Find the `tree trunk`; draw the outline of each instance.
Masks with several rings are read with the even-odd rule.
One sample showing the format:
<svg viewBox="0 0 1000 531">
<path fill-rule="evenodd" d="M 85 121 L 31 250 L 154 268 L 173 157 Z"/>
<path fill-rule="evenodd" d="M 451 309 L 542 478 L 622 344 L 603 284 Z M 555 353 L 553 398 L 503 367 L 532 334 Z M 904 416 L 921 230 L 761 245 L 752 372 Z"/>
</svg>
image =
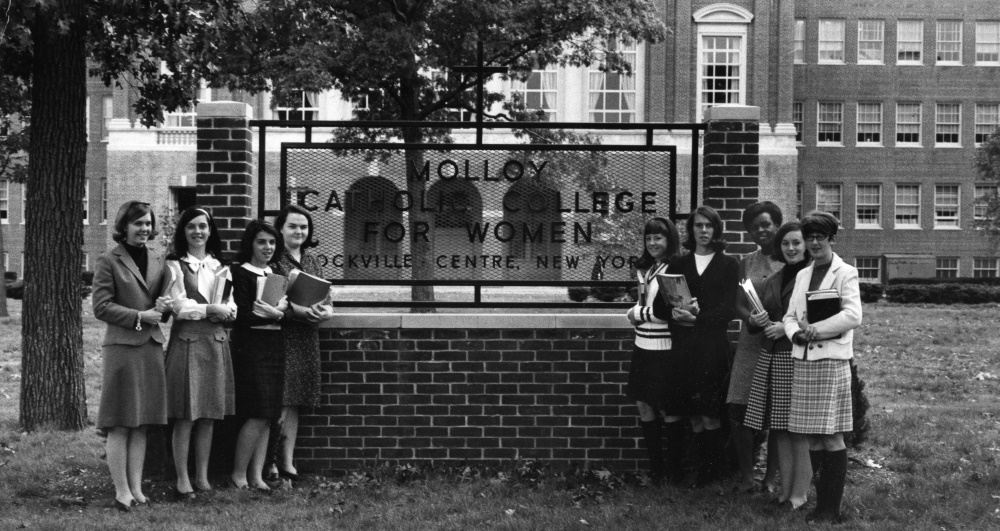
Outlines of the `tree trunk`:
<svg viewBox="0 0 1000 531">
<path fill-rule="evenodd" d="M 411 239 L 410 250 L 413 262 L 412 280 L 434 280 L 434 274 L 432 253 L 433 249 L 430 243 L 413 239 L 417 222 L 424 222 L 433 227 L 433 220 L 419 208 L 415 208 L 410 211 L 408 233 Z M 405 161 L 407 177 L 407 189 L 414 201 L 418 201 L 427 186 L 423 180 L 411 180 L 408 175 L 411 166 L 418 169 L 423 167 L 424 155 L 421 149 L 405 148 Z M 401 88 L 403 102 L 411 102 L 401 108 L 401 119 L 409 121 L 420 120 L 416 112 L 419 94 L 413 86 L 403 82 Z M 435 301 L 434 285 L 420 286 L 411 286 L 411 301 Z M 423 141 L 423 132 L 418 127 L 404 127 L 402 130 L 404 143 L 408 145 L 417 144 Z M 413 312 L 427 313 L 434 312 L 434 308 L 412 308 Z M 433 238 L 433 231 L 429 232 Z"/>
<path fill-rule="evenodd" d="M 81 312 L 81 249 L 83 241 L 82 206 L 86 151 L 84 120 L 86 89 L 86 53 L 84 0 L 65 0 L 53 6 L 36 8 L 32 29 L 34 50 L 32 84 L 32 131 L 29 150 L 29 178 L 25 242 L 25 285 L 22 318 L 23 346 L 20 416 L 24 430 L 31 431 L 47 426 L 68 430 L 84 429 L 87 416 L 86 410 Z"/>
</svg>

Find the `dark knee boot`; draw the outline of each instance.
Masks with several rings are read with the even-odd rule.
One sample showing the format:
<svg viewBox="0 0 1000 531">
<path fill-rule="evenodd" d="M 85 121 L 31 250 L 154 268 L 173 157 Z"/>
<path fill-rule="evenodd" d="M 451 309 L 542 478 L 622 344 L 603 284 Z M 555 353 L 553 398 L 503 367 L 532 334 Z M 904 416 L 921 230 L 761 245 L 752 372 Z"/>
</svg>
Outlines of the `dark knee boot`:
<svg viewBox="0 0 1000 531">
<path fill-rule="evenodd" d="M 825 458 L 823 466 L 825 509 L 828 521 L 835 522 L 841 521 L 841 515 L 840 510 L 846 481 L 847 465 L 847 449 L 842 450 L 825 452 Z"/>
<path fill-rule="evenodd" d="M 720 471 L 724 463 L 725 439 L 724 432 L 720 429 L 714 430 L 705 430 L 696 435 L 700 440 L 699 448 L 700 460 L 696 482 L 694 486 L 697 488 L 705 487 L 716 480 L 720 477 Z"/>
<path fill-rule="evenodd" d="M 658 483 L 662 482 L 664 475 L 664 469 L 662 443 L 662 421 L 658 418 L 651 421 L 640 421 L 649 461 L 649 474 L 650 478 L 654 483 Z"/>
<path fill-rule="evenodd" d="M 683 450 L 684 427 L 682 422 L 674 422 L 665 424 L 663 428 L 666 438 L 666 458 L 665 469 L 667 481 L 673 484 L 678 484 L 683 481 L 684 473 L 682 466 Z"/>
<path fill-rule="evenodd" d="M 825 504 L 826 500 L 824 495 L 823 470 L 825 451 L 821 450 L 816 451 L 810 450 L 810 460 L 813 473 L 812 477 L 816 490 L 816 506 L 814 510 L 809 513 L 808 517 L 813 518 L 825 512 Z"/>
</svg>

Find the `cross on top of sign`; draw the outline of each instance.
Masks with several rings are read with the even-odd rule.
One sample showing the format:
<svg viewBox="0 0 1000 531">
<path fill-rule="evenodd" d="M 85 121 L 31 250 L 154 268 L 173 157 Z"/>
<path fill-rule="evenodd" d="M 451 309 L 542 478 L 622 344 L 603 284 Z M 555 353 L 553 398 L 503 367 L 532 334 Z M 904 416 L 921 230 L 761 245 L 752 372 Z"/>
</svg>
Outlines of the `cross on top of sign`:
<svg viewBox="0 0 1000 531">
<path fill-rule="evenodd" d="M 484 107 L 484 85 L 487 74 L 491 75 L 496 74 L 505 74 L 509 71 L 507 67 L 497 66 L 486 66 L 484 63 L 484 47 L 482 41 L 477 41 L 477 61 L 476 65 L 470 66 L 456 66 L 451 68 L 452 72 L 467 74 L 474 74 L 478 77 L 476 81 L 477 97 L 476 109 L 477 121 L 476 144 L 482 144 L 482 126 Z"/>
</svg>

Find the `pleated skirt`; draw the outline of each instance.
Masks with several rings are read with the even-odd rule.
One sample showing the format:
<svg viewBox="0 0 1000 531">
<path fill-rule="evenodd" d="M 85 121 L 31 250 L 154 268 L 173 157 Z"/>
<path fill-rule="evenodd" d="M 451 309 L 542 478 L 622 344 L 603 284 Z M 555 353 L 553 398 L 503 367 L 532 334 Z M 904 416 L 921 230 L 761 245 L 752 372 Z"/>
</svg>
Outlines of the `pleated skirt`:
<svg viewBox="0 0 1000 531">
<path fill-rule="evenodd" d="M 749 398 L 743 424 L 751 429 L 760 430 L 765 429 L 788 430 L 794 370 L 794 361 L 789 350 L 773 352 L 767 349 L 762 349 L 758 358 L 750 390 Z"/>
<path fill-rule="evenodd" d="M 222 419 L 227 415 L 233 415 L 235 411 L 235 393 L 233 368 L 227 333 L 221 324 L 203 320 L 193 321 L 175 320 L 167 350 L 165 366 L 167 385 L 167 414 L 169 418 L 192 420 L 202 419 Z"/>
<path fill-rule="evenodd" d="M 850 360 L 839 360 L 827 359 L 808 361 L 795 359 L 788 430 L 795 433 L 829 435 L 853 431 Z"/>
</svg>

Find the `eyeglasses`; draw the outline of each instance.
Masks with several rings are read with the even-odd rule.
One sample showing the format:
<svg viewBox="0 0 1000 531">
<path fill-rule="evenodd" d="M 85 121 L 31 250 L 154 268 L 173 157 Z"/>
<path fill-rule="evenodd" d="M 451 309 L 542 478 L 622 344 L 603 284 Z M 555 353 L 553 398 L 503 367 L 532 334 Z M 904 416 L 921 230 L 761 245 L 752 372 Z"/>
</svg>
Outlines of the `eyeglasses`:
<svg viewBox="0 0 1000 531">
<path fill-rule="evenodd" d="M 830 236 L 823 234 L 812 234 L 814 235 L 804 236 L 804 240 L 807 242 L 811 241 L 820 242 L 824 242 L 828 240 Z"/>
</svg>

